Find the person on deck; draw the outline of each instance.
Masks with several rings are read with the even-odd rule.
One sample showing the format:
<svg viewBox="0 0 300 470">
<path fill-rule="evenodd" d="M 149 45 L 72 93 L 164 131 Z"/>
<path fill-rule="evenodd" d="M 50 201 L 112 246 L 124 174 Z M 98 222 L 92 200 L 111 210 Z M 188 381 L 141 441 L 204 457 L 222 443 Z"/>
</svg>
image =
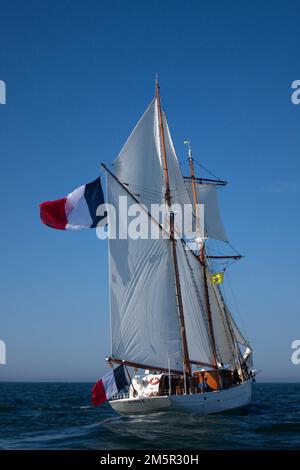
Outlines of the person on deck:
<svg viewBox="0 0 300 470">
<path fill-rule="evenodd" d="M 241 379 L 237 370 L 236 368 L 233 373 L 233 384 L 235 385 L 239 385 L 241 383 Z"/>
<path fill-rule="evenodd" d="M 205 392 L 209 392 L 213 391 L 213 390 L 208 383 L 208 379 L 209 378 L 205 377 L 204 382 L 204 390 Z"/>
</svg>

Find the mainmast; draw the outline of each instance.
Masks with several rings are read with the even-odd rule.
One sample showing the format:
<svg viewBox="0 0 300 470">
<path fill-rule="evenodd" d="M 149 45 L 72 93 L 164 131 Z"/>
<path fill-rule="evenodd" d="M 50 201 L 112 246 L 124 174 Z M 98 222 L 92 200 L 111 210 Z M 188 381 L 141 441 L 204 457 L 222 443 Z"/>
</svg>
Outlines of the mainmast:
<svg viewBox="0 0 300 470">
<path fill-rule="evenodd" d="M 217 358 L 215 338 L 214 334 L 211 309 L 208 290 L 207 274 L 207 270 L 204 241 L 203 240 L 198 257 L 202 267 L 204 284 L 205 301 L 208 319 L 211 341 L 212 350 L 213 354 L 213 363 L 214 367 L 217 367 Z M 196 181 L 193 161 L 191 148 L 190 141 L 186 140 L 185 142 L 188 146 L 189 161 L 190 177 L 192 181 L 192 185 L 194 202 L 196 222 L 196 239 L 200 239 L 199 215 L 198 210 L 198 206 L 196 186 Z"/>
<path fill-rule="evenodd" d="M 170 210 L 170 238 L 172 246 L 172 253 L 175 276 L 176 291 L 178 307 L 182 345 L 183 354 L 184 372 L 189 375 L 191 374 L 191 369 L 189 356 L 187 342 L 185 326 L 183 306 L 181 290 L 177 255 L 176 248 L 176 241 L 174 235 L 174 213 L 171 206 L 172 205 L 171 198 L 168 167 L 165 142 L 164 130 L 159 87 L 158 78 L 156 78 L 156 95 L 158 111 L 161 150 L 163 159 L 163 167 L 165 179 L 165 200 Z"/>
</svg>

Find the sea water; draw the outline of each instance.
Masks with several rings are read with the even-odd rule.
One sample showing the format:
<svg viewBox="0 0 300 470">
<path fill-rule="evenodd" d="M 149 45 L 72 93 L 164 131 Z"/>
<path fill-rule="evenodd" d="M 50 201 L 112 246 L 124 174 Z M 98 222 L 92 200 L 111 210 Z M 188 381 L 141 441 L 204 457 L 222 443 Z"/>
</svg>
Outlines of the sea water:
<svg viewBox="0 0 300 470">
<path fill-rule="evenodd" d="M 94 449 L 103 450 L 126 449 L 141 449 L 145 450 L 174 449 L 300 449 L 300 384 L 269 384 L 257 383 L 253 385 L 253 401 L 248 408 L 240 411 L 202 417 L 196 414 L 161 412 L 156 414 L 133 417 L 119 417 L 108 404 L 94 408 L 91 404 L 91 384 L 81 383 L 0 383 L 0 449 Z"/>
</svg>

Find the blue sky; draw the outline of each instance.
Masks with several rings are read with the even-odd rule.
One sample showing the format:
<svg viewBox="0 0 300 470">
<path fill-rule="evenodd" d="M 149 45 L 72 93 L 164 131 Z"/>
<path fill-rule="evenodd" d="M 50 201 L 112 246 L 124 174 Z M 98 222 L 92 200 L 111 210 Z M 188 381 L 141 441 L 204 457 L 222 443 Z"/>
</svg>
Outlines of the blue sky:
<svg viewBox="0 0 300 470">
<path fill-rule="evenodd" d="M 109 351 L 107 263 L 106 243 L 98 241 L 94 231 L 64 232 L 48 229 L 39 222 L 38 202 L 62 197 L 80 185 L 93 180 L 98 174 L 101 162 L 111 163 L 153 95 L 155 73 L 159 72 L 162 97 L 177 152 L 182 161 L 187 156 L 182 142 L 187 137 L 192 141 L 195 158 L 230 183 L 222 192 L 221 205 L 230 241 L 246 258 L 233 266 L 229 274 L 246 331 L 254 347 L 256 368 L 263 370 L 259 377 L 266 381 L 300 381 L 300 366 L 291 365 L 291 341 L 300 338 L 299 301 L 299 270 L 300 106 L 291 104 L 291 82 L 300 78 L 299 46 L 300 38 L 299 18 L 300 8 L 295 2 L 185 1 L 34 1 L 0 0 L 0 78 L 7 84 L 7 105 L 0 105 L 0 137 L 2 221 L 0 236 L 0 338 L 7 343 L 7 366 L 0 366 L 0 380 L 94 380 L 106 370 L 105 357 Z"/>
</svg>

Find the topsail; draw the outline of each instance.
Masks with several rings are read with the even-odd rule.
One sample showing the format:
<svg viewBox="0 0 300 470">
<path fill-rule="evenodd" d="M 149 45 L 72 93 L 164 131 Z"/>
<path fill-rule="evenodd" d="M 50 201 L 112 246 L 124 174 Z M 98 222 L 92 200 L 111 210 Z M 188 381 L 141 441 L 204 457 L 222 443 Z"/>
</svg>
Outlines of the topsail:
<svg viewBox="0 0 300 470">
<path fill-rule="evenodd" d="M 224 228 L 220 213 L 217 196 L 217 189 L 215 186 L 207 184 L 201 184 L 195 181 L 197 200 L 197 204 L 204 204 L 204 233 L 206 237 L 222 241 L 228 241 L 228 238 Z M 192 179 L 186 178 L 184 181 L 188 192 L 190 196 L 190 200 L 193 201 Z"/>
</svg>

